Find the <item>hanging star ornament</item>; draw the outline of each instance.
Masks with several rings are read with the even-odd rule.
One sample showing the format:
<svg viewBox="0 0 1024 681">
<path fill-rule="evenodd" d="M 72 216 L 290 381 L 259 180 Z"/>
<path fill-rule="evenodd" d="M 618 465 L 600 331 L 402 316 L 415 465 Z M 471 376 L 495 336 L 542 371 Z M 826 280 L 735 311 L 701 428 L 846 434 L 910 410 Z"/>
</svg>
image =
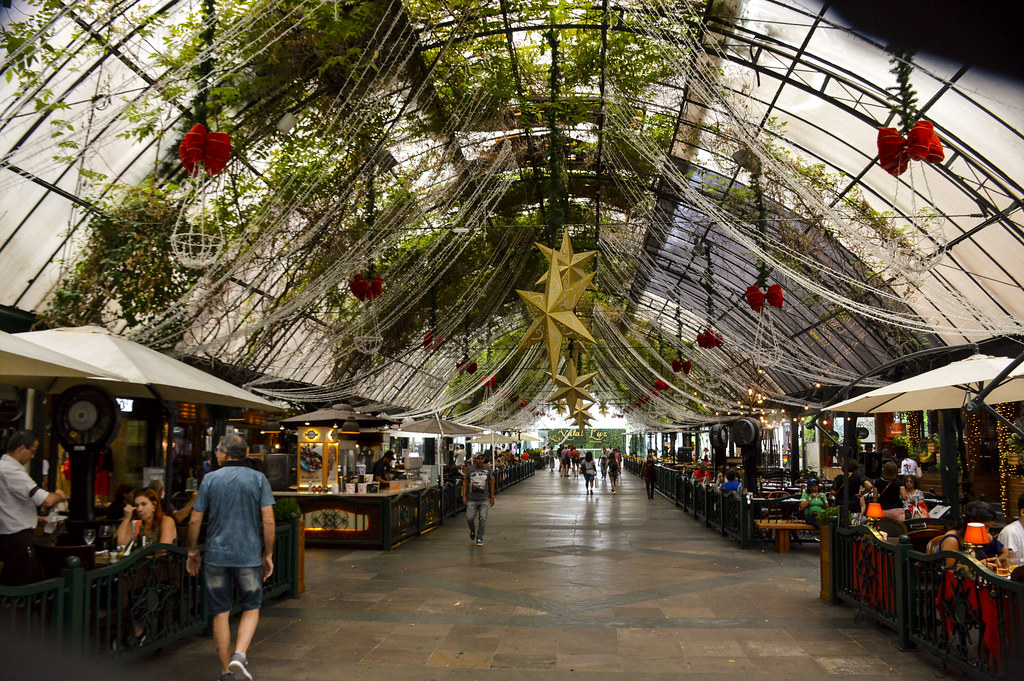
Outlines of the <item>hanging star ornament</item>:
<svg viewBox="0 0 1024 681">
<path fill-rule="evenodd" d="M 596 372 L 579 375 L 574 359 L 569 359 L 565 375 L 554 375 L 553 379 L 557 387 L 556 391 L 549 396 L 548 401 L 553 403 L 564 398 L 570 406 L 583 400 L 595 401 L 586 388 L 597 374 Z"/>
<path fill-rule="evenodd" d="M 551 262 L 544 292 L 516 290 L 528 307 L 533 320 L 518 348 L 518 352 L 536 343 L 545 342 L 549 360 L 551 375 L 556 377 L 563 337 L 591 343 L 597 342 L 576 315 L 574 310 L 586 289 L 591 285 L 594 274 L 588 274 L 578 281 L 566 286 L 559 275 L 557 262 Z"/>
<path fill-rule="evenodd" d="M 591 418 L 592 418 L 588 410 L 595 403 L 591 402 L 586 404 L 582 401 L 573 406 L 570 417 L 575 421 L 578 428 L 582 430 L 585 426 L 590 425 Z"/>
<path fill-rule="evenodd" d="M 570 285 L 585 278 L 584 268 L 596 256 L 596 251 L 591 251 L 580 253 L 575 253 L 567 229 L 563 234 L 561 249 L 557 250 L 536 242 L 538 248 L 551 264 L 556 266 L 564 285 Z M 547 283 L 552 267 L 536 282 L 539 284 Z"/>
</svg>

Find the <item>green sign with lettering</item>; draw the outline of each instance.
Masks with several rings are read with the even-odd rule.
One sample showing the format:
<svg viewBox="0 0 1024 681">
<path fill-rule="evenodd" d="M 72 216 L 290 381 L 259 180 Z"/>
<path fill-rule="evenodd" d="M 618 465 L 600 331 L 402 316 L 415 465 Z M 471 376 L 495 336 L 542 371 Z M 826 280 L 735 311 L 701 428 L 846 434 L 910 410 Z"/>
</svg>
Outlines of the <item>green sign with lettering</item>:
<svg viewBox="0 0 1024 681">
<path fill-rule="evenodd" d="M 586 428 L 582 429 L 576 428 L 547 429 L 546 434 L 547 442 L 559 449 L 563 444 L 570 447 L 574 446 L 581 450 L 586 449 L 599 450 L 604 447 L 610 450 L 616 447 L 624 451 L 625 447 L 625 429 Z"/>
</svg>

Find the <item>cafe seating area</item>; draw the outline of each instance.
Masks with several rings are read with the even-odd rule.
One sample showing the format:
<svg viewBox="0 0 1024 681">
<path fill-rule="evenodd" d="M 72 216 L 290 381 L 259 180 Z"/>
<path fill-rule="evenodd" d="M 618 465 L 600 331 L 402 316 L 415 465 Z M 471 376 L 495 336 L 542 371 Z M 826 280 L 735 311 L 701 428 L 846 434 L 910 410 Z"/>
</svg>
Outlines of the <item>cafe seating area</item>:
<svg viewBox="0 0 1024 681">
<path fill-rule="evenodd" d="M 53 637 L 69 650 L 96 656 L 129 659 L 155 652 L 188 636 L 202 632 L 208 627 L 202 573 L 194 578 L 185 571 L 187 551 L 183 544 L 154 544 L 136 549 L 117 559 L 94 545 L 69 545 L 42 541 L 35 544 L 40 580 L 22 587 L 0 587 L 0 624 L 15 630 Z M 264 598 L 284 596 L 298 597 L 303 569 L 301 562 L 299 519 L 294 517 L 277 525 L 274 553 L 275 572 L 264 584 Z M 201 543 L 200 554 L 206 550 Z"/>
</svg>

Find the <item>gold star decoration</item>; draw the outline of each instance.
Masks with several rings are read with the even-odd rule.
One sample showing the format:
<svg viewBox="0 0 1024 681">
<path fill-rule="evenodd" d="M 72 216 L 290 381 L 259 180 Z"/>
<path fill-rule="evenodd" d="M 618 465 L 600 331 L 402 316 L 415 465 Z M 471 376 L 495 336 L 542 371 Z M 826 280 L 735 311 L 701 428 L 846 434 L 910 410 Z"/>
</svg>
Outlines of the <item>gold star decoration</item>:
<svg viewBox="0 0 1024 681">
<path fill-rule="evenodd" d="M 591 416 L 589 413 L 589 407 L 593 405 L 593 401 L 586 404 L 581 400 L 574 405 L 571 412 L 571 417 L 576 423 L 577 426 L 581 431 L 585 426 L 590 425 Z"/>
<path fill-rule="evenodd" d="M 563 337 L 592 343 L 596 342 L 574 311 L 586 288 L 590 286 L 594 276 L 593 272 L 570 285 L 564 285 L 558 273 L 556 262 L 551 262 L 544 292 L 516 290 L 528 307 L 533 320 L 518 348 L 517 352 L 536 343 L 545 341 L 549 360 L 551 375 L 556 377 Z"/>
<path fill-rule="evenodd" d="M 585 278 L 584 267 L 596 256 L 596 251 L 591 251 L 579 253 L 574 252 L 568 230 L 566 230 L 563 235 L 561 248 L 557 251 L 542 244 L 536 243 L 541 252 L 552 264 L 557 266 L 559 274 L 565 285 L 570 285 Z M 547 283 L 552 267 L 537 281 L 538 284 Z"/>
<path fill-rule="evenodd" d="M 556 391 L 549 396 L 548 401 L 554 402 L 564 398 L 570 406 L 584 400 L 595 401 L 586 388 L 597 373 L 595 372 L 582 375 L 578 374 L 575 358 L 569 358 L 566 375 L 554 375 L 553 379 L 557 387 Z"/>
</svg>

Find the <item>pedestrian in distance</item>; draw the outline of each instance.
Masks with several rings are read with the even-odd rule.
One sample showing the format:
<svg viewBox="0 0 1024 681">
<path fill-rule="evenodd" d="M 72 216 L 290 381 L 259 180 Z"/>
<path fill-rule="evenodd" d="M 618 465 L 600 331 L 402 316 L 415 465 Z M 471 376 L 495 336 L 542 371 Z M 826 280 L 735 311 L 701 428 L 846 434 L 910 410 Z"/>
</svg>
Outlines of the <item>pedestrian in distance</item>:
<svg viewBox="0 0 1024 681">
<path fill-rule="evenodd" d="M 602 451 L 599 463 L 600 463 L 600 467 L 602 479 L 605 479 L 607 476 L 608 466 L 608 462 L 609 458 L 605 447 L 602 447 Z"/>
<path fill-rule="evenodd" d="M 220 681 L 252 681 L 247 652 L 257 628 L 262 600 L 262 583 L 273 574 L 273 552 L 275 535 L 274 500 L 268 478 L 245 463 L 246 443 L 240 436 L 231 434 L 223 437 L 217 445 L 216 455 L 220 468 L 203 476 L 189 521 L 187 571 L 194 577 L 204 570 L 208 611 L 212 617 L 214 643 L 221 665 Z M 230 644 L 230 617 L 233 583 L 237 590 L 241 614 L 233 650 Z M 198 540 L 202 521 L 208 517 L 205 558 L 198 553 Z"/>
<path fill-rule="evenodd" d="M 614 450 L 612 455 L 609 459 L 608 464 L 608 474 L 611 486 L 613 496 L 617 491 L 617 485 L 620 473 L 620 461 Z"/>
<path fill-rule="evenodd" d="M 597 465 L 592 452 L 587 451 L 581 466 L 585 480 L 586 488 L 586 495 L 593 495 L 593 487 L 597 472 Z"/>
<path fill-rule="evenodd" d="M 649 453 L 642 470 L 642 476 L 646 484 L 646 488 L 648 499 L 654 499 L 655 484 L 657 479 L 657 471 L 656 462 L 653 454 Z"/>
<path fill-rule="evenodd" d="M 462 499 L 466 506 L 466 515 L 470 533 L 470 540 L 475 542 L 478 547 L 483 545 L 489 507 L 493 507 L 495 500 L 495 481 L 493 473 L 490 467 L 486 465 L 482 454 L 477 454 L 472 465 L 467 470 L 463 479 L 462 492 Z"/>
</svg>

